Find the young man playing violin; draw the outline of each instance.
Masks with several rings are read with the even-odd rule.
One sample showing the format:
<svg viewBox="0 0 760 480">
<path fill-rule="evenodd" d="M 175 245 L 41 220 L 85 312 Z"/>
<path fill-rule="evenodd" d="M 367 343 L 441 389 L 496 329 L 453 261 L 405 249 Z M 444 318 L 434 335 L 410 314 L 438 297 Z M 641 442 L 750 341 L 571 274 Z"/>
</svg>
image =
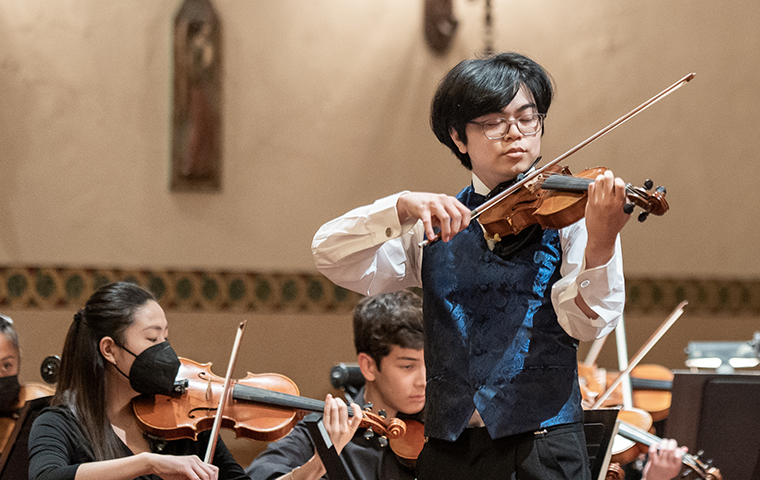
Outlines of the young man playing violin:
<svg viewBox="0 0 760 480">
<path fill-rule="evenodd" d="M 425 360 L 427 372 L 425 434 L 429 438 L 416 464 L 419 480 L 447 478 L 590 479 L 582 419 L 581 399 L 577 375 L 577 344 L 608 334 L 615 327 L 624 307 L 624 285 L 619 233 L 628 220 L 624 182 L 607 171 L 589 185 L 585 218 L 561 230 L 542 230 L 537 224 L 497 242 L 485 240 L 480 224 L 470 221 L 470 211 L 529 171 L 539 157 L 545 118 L 554 93 L 551 81 L 542 67 L 527 57 L 512 52 L 461 62 L 443 78 L 432 101 L 431 125 L 439 141 L 446 145 L 472 173 L 472 183 L 455 196 L 406 191 L 376 201 L 372 206 L 360 207 L 322 226 L 313 239 L 312 249 L 318 269 L 336 284 L 367 295 L 421 285 L 424 293 Z M 419 248 L 424 238 L 441 240 Z"/>
<path fill-rule="evenodd" d="M 354 411 L 360 411 L 359 404 L 371 403 L 373 412 L 377 414 L 382 410 L 388 419 L 404 415 L 413 417 L 422 411 L 425 403 L 425 370 L 422 347 L 424 342 L 422 326 L 422 311 L 420 298 L 406 290 L 363 299 L 357 306 L 354 313 L 354 339 L 358 363 L 366 383 L 351 406 Z M 323 422 L 337 451 L 356 480 L 405 479 L 414 480 L 414 470 L 398 459 L 388 446 L 383 447 L 377 437 L 367 440 L 359 428 L 360 416 L 349 417 L 345 403 L 328 395 L 325 407 Z M 312 443 L 304 422 L 300 422 L 287 436 L 273 443 L 245 470 L 252 480 L 310 480 L 325 478 L 326 470 Z"/>
</svg>

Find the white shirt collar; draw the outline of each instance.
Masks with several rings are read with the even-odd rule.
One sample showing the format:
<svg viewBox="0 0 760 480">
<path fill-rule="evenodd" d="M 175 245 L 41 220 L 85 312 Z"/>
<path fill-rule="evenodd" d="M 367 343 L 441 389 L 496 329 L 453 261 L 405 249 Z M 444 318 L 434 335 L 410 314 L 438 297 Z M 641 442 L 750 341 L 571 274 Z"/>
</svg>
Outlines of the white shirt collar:
<svg viewBox="0 0 760 480">
<path fill-rule="evenodd" d="M 490 189 L 472 172 L 472 183 L 474 192 L 481 195 L 486 196 L 490 193 Z"/>
</svg>

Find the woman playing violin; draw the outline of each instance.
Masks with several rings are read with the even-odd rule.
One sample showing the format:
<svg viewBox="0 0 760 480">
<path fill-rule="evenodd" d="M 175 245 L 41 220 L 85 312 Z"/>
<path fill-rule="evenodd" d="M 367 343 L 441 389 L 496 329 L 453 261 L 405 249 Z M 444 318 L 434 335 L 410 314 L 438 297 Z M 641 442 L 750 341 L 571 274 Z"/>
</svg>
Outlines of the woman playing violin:
<svg viewBox="0 0 760 480">
<path fill-rule="evenodd" d="M 180 440 L 165 442 L 144 436 L 132 411 L 131 400 L 141 394 L 170 394 L 180 365 L 179 360 L 167 340 L 168 324 L 163 311 L 152 294 L 133 284 L 121 282 L 103 286 L 89 298 L 84 308 L 77 313 L 65 339 L 57 391 L 49 407 L 34 422 L 29 440 L 30 480 L 52 479 L 99 480 L 106 478 L 115 480 L 142 479 L 187 480 L 246 479 L 245 475 L 222 442 L 218 442 L 212 464 L 207 464 L 200 460 L 209 440 L 209 431 L 200 434 L 198 441 Z"/>
<path fill-rule="evenodd" d="M 479 224 L 470 221 L 471 210 L 530 170 L 539 156 L 544 123 L 553 95 L 553 85 L 544 69 L 526 56 L 504 53 L 481 59 L 467 60 L 454 67 L 439 84 L 431 109 L 431 125 L 439 141 L 448 146 L 466 168 L 472 171 L 472 183 L 455 196 L 405 191 L 354 210 L 320 227 L 311 246 L 319 270 L 338 285 L 369 295 L 416 286 L 424 291 L 425 355 L 427 373 L 425 431 L 429 439 L 416 463 L 419 480 L 443 478 L 584 479 L 590 478 L 583 429 L 577 371 L 577 344 L 608 334 L 615 327 L 624 307 L 624 283 L 618 234 L 628 220 L 624 182 L 607 171 L 589 185 L 585 218 L 561 230 L 543 229 L 535 225 L 495 243 L 486 240 Z M 423 238 L 443 240 L 419 248 Z"/>
</svg>

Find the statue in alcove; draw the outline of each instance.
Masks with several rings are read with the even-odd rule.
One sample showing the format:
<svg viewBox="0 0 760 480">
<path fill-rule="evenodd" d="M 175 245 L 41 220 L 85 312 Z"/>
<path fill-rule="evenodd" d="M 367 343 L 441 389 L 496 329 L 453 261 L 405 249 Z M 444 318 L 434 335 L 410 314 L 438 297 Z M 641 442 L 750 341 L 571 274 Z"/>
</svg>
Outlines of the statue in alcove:
<svg viewBox="0 0 760 480">
<path fill-rule="evenodd" d="M 206 0 L 185 0 L 175 19 L 174 40 L 174 101 L 172 141 L 172 172 L 171 189 L 177 191 L 199 190 L 204 191 L 218 191 L 220 187 L 221 170 L 220 87 L 220 44 L 219 23 L 212 7 Z"/>
</svg>

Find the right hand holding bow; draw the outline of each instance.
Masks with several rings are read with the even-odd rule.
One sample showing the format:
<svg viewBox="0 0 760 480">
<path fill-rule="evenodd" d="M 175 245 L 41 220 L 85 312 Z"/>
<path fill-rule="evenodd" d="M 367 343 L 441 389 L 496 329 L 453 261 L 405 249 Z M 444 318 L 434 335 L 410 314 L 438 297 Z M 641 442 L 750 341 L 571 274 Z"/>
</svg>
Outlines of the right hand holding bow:
<svg viewBox="0 0 760 480">
<path fill-rule="evenodd" d="M 438 194 L 418 192 L 409 192 L 401 195 L 397 202 L 397 209 L 400 223 L 404 223 L 411 219 L 422 221 L 428 240 L 434 240 L 437 236 L 434 227 L 440 230 L 440 239 L 446 242 L 468 226 L 470 221 L 470 210 L 454 197 L 443 194 Z"/>
</svg>

